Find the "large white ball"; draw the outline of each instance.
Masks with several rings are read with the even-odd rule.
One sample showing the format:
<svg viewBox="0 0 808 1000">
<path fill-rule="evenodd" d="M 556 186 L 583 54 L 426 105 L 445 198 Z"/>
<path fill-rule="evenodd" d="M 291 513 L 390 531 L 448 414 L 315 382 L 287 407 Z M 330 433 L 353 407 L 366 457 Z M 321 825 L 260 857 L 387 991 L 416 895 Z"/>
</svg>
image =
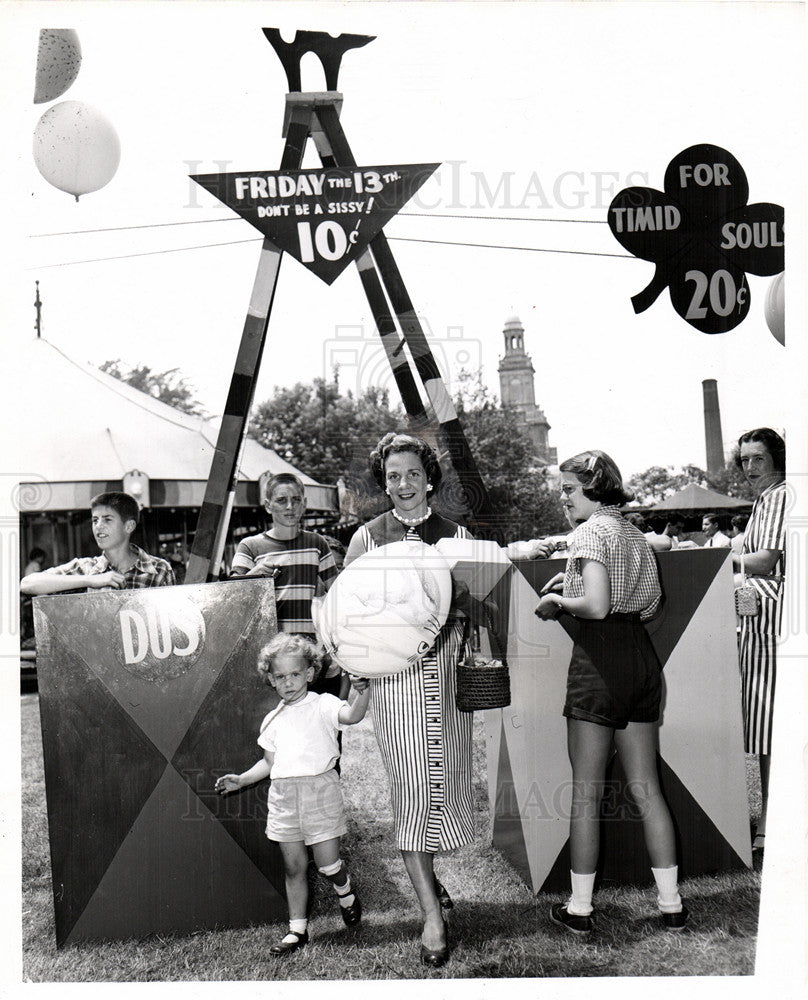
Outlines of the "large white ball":
<svg viewBox="0 0 808 1000">
<path fill-rule="evenodd" d="M 53 100 L 59 97 L 70 87 L 77 77 L 81 64 L 81 48 L 77 32 L 72 29 L 41 29 L 39 35 L 35 85 L 34 103 L 38 104 Z"/>
<path fill-rule="evenodd" d="M 113 126 L 98 110 L 81 102 L 67 101 L 51 107 L 41 117 L 34 131 L 33 154 L 37 167 L 44 178 L 58 189 L 74 195 L 78 201 L 79 195 L 99 190 L 111 180 L 119 166 L 121 151 L 118 136 Z"/>
<path fill-rule="evenodd" d="M 784 310 L 784 271 L 773 278 L 768 288 L 764 305 L 764 314 L 771 333 L 780 344 L 784 345 L 785 341 Z"/>
<path fill-rule="evenodd" d="M 317 626 L 323 646 L 346 671 L 362 677 L 378 677 L 401 672 L 429 651 L 446 620 L 451 602 L 452 583 L 449 565 L 436 549 L 423 543 L 402 541 L 379 547 L 361 556 L 343 570 L 328 592 L 319 611 Z"/>
</svg>

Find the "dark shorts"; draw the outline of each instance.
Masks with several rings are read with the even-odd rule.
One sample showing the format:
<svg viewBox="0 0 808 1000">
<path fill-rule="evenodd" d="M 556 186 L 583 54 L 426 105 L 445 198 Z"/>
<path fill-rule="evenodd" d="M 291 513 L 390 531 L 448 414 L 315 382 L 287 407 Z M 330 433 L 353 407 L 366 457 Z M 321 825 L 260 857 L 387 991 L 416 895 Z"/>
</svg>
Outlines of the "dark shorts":
<svg viewBox="0 0 808 1000">
<path fill-rule="evenodd" d="M 560 620 L 575 642 L 568 673 L 566 700 L 563 714 L 567 717 L 619 729 L 625 728 L 629 722 L 653 723 L 659 720 L 661 693 L 661 667 L 648 635 L 638 615 L 611 615 L 602 621 L 575 619 L 565 614 Z"/>
</svg>

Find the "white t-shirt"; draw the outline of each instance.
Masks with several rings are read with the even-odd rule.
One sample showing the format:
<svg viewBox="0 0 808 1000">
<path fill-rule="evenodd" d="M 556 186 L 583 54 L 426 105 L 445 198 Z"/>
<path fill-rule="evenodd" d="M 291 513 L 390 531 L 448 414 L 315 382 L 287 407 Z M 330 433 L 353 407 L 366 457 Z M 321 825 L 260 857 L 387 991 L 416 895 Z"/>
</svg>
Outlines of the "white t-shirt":
<svg viewBox="0 0 808 1000">
<path fill-rule="evenodd" d="M 303 700 L 293 705 L 282 703 L 266 716 L 262 723 L 258 740 L 258 746 L 275 754 L 270 778 L 277 778 L 311 776 L 326 772 L 334 766 L 339 756 L 337 733 L 345 728 L 339 721 L 339 711 L 345 703 L 333 695 L 308 692 Z"/>
</svg>

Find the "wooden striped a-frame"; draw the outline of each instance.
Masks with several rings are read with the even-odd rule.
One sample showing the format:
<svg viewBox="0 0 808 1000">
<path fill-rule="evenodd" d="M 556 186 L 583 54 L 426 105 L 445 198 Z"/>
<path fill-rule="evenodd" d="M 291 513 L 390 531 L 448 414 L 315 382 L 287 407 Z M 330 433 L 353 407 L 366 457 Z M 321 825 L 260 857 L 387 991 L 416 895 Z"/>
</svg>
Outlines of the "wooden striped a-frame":
<svg viewBox="0 0 808 1000">
<path fill-rule="evenodd" d="M 384 234 L 380 231 L 356 260 L 359 276 L 412 431 L 438 435 L 462 486 L 470 529 L 480 537 L 495 537 L 496 529 L 489 497 L 423 328 Z M 283 251 L 265 237 L 258 266 L 186 574 L 186 583 L 196 583 L 216 578 L 232 507 L 239 456 L 252 403 Z M 344 51 L 372 42 L 372 36 L 342 35 L 335 38 L 324 32 L 297 32 L 293 42 L 284 43 L 277 28 L 263 30 L 284 65 L 289 85 L 284 125 L 285 145 L 281 161 L 281 170 L 300 170 L 308 138 L 312 139 L 324 167 L 347 168 L 357 166 L 338 117 L 343 95 L 336 90 L 337 71 Z M 324 65 L 328 87 L 335 88 L 326 92 L 300 93 L 300 57 L 312 51 Z M 414 372 L 406 352 L 413 358 Z"/>
</svg>

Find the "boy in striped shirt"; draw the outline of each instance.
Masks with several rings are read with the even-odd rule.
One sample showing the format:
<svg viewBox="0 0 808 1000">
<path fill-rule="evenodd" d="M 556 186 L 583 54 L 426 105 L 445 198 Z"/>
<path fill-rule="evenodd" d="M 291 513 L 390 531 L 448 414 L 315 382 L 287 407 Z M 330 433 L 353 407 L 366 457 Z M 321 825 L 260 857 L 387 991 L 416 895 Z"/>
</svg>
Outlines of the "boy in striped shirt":
<svg viewBox="0 0 808 1000">
<path fill-rule="evenodd" d="M 270 478 L 266 485 L 264 505 L 273 522 L 267 531 L 242 539 L 232 561 L 231 576 L 275 576 L 275 590 L 278 627 L 281 632 L 303 635 L 316 643 L 316 631 L 312 617 L 312 598 L 326 592 L 337 576 L 335 560 L 328 543 L 318 534 L 302 529 L 301 524 L 305 509 L 305 488 L 299 478 L 292 473 L 280 473 Z M 315 681 L 314 690 L 344 697 L 348 690 L 341 683 L 341 671 L 337 665 L 330 663 L 324 667 L 324 675 Z"/>
</svg>

